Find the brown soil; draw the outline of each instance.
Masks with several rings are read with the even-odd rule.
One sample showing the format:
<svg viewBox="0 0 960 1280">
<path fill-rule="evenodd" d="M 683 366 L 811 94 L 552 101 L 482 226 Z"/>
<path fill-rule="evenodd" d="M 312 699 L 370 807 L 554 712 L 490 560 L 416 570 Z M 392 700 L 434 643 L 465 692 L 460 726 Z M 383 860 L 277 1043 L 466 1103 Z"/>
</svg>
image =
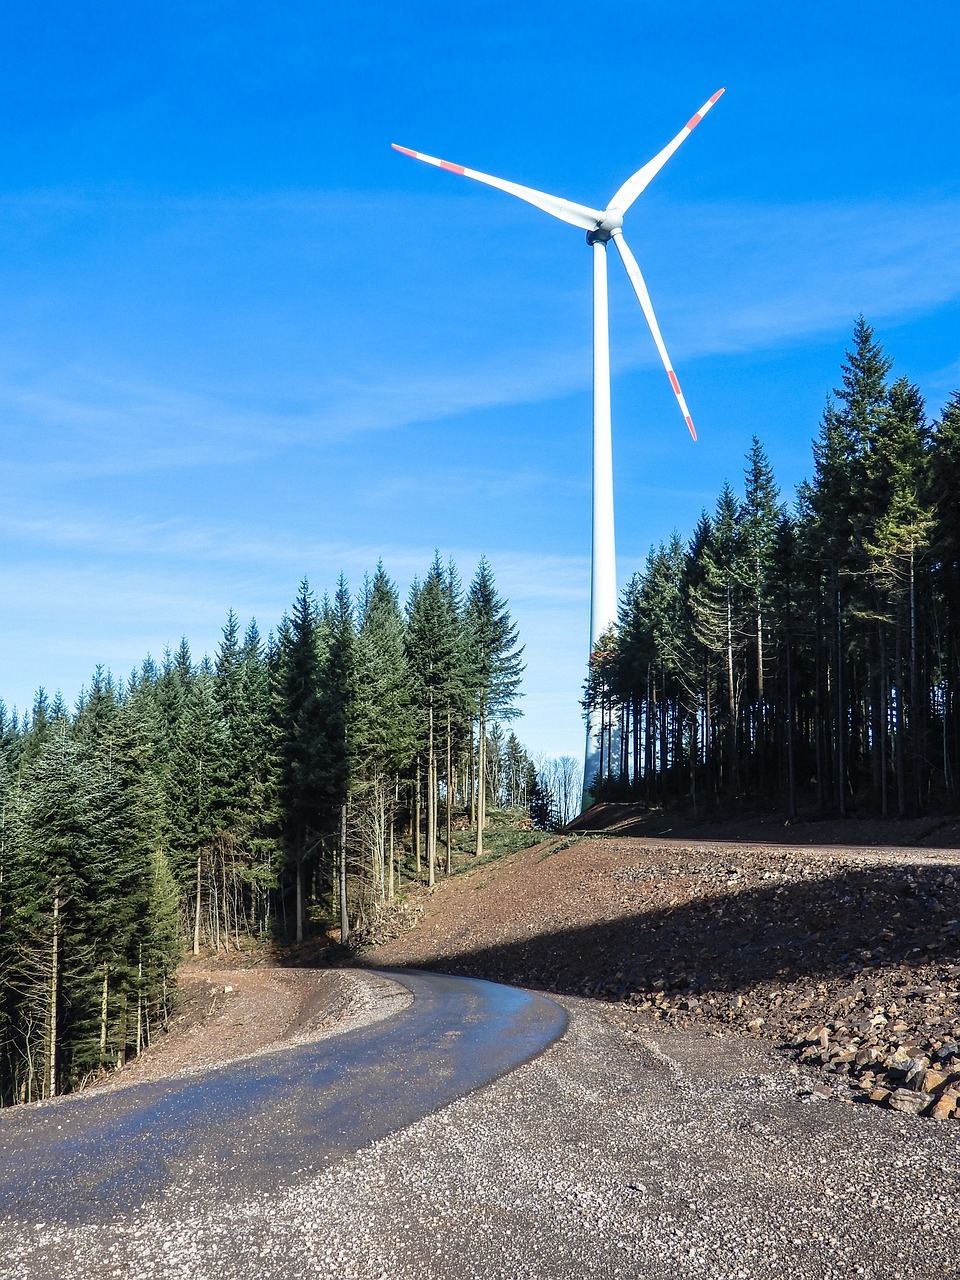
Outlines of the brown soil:
<svg viewBox="0 0 960 1280">
<path fill-rule="evenodd" d="M 142 1055 L 129 1061 L 123 1068 L 98 1078 L 90 1088 L 103 1090 L 195 1072 L 312 1039 L 359 1024 L 407 1002 L 408 998 L 395 984 L 345 970 L 250 967 L 242 952 L 231 957 L 190 959 L 180 970 L 176 1011 L 166 1032 L 158 1032 Z"/>
<path fill-rule="evenodd" d="M 876 1100 L 905 1111 L 960 1115 L 960 873 L 960 852 L 954 849 L 817 847 L 566 835 L 475 868 L 410 899 L 388 925 L 394 935 L 366 956 L 371 964 L 432 967 L 609 1001 L 613 1018 L 628 1027 L 647 1018 L 682 1026 L 703 1022 L 776 1041 L 821 1073 L 810 1086 L 839 1097 Z"/>
</svg>

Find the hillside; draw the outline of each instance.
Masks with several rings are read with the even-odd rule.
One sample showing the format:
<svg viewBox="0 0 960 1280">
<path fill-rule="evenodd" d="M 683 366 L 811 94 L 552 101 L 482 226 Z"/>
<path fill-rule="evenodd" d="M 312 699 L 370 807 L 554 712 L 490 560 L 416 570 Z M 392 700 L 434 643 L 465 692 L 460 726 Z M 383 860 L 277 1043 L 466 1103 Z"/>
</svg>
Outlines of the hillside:
<svg viewBox="0 0 960 1280">
<path fill-rule="evenodd" d="M 789 846 L 561 836 L 459 874 L 430 891 L 416 891 L 389 922 L 390 937 L 365 955 L 369 965 L 438 968 L 609 1002 L 610 1017 L 631 1029 L 651 1020 L 683 1026 L 706 1022 L 718 1031 L 765 1038 L 816 1069 L 809 1086 L 824 1096 L 881 1103 L 899 1110 L 960 1119 L 960 871 L 960 852 L 946 849 L 793 847 Z"/>
</svg>

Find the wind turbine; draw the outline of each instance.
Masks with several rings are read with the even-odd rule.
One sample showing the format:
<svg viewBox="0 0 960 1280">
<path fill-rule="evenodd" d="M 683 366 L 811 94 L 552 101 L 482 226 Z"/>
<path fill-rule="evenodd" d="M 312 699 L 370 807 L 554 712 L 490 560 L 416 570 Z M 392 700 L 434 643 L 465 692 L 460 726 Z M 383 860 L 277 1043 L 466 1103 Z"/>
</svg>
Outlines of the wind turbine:
<svg viewBox="0 0 960 1280">
<path fill-rule="evenodd" d="M 603 211 L 566 200 L 394 144 L 398 152 L 511 194 L 567 223 L 585 229 L 587 242 L 593 248 L 594 311 L 593 316 L 593 477 L 590 646 L 591 656 L 601 636 L 617 621 L 617 599 L 615 553 L 606 246 L 612 238 L 637 297 L 690 434 L 695 442 L 696 431 L 661 335 L 644 278 L 622 234 L 623 215 L 723 94 L 722 87 L 695 114 L 662 150 L 622 184 Z M 584 804 L 599 765 L 600 711 L 594 708 L 589 716 L 584 769 Z"/>
</svg>

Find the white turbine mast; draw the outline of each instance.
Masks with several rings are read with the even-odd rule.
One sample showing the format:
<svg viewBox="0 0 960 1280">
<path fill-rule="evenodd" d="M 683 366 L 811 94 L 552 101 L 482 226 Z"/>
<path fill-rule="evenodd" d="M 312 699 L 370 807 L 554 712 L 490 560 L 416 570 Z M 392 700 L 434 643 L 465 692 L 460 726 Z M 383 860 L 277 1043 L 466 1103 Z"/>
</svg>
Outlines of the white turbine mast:
<svg viewBox="0 0 960 1280">
<path fill-rule="evenodd" d="M 617 603 L 612 456 L 606 246 L 612 238 L 637 297 L 690 434 L 696 440 L 695 428 L 663 340 L 644 279 L 622 232 L 623 215 L 723 94 L 723 87 L 710 97 L 671 141 L 619 188 L 603 211 L 597 210 L 394 144 L 398 152 L 511 194 L 567 223 L 587 230 L 587 243 L 592 246 L 594 291 L 593 472 L 590 645 L 591 656 L 602 635 L 617 622 Z M 599 766 L 600 711 L 594 708 L 588 721 L 584 771 L 584 804 Z"/>
</svg>

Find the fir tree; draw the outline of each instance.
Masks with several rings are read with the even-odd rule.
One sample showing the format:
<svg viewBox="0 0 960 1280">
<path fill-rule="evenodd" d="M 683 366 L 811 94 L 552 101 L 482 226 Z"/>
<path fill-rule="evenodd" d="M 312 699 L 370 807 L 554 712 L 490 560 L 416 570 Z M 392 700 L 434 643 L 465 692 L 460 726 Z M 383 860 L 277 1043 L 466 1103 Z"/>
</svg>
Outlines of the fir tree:
<svg viewBox="0 0 960 1280">
<path fill-rule="evenodd" d="M 483 850 L 483 833 L 486 817 L 486 772 L 485 749 L 488 720 L 494 717 L 508 720 L 519 714 L 516 706 L 523 668 L 522 659 L 523 648 L 518 645 L 518 631 L 511 619 L 506 602 L 498 596 L 492 571 L 486 560 L 482 558 L 468 593 L 466 609 L 466 622 L 472 654 L 479 741 L 477 836 L 476 852 L 479 857 Z"/>
</svg>

